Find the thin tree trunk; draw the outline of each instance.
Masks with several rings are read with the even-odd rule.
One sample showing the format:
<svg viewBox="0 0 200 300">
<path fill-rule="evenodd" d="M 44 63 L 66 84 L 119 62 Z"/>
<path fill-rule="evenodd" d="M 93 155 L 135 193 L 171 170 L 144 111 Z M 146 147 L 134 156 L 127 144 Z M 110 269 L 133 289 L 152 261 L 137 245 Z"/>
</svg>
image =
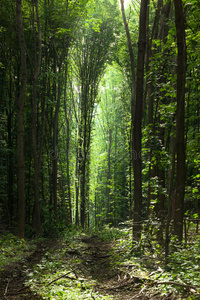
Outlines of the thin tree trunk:
<svg viewBox="0 0 200 300">
<path fill-rule="evenodd" d="M 58 69 L 59 78 L 58 80 L 58 84 L 57 88 L 55 85 L 55 92 L 54 90 L 56 102 L 56 106 L 53 123 L 53 150 L 55 154 L 53 161 L 53 201 L 55 217 L 56 217 L 57 213 L 58 198 L 57 195 L 57 183 L 58 177 L 57 179 L 58 171 L 58 146 L 57 148 L 58 140 L 58 122 L 60 106 L 61 92 L 61 65 Z M 55 50 L 55 54 L 56 56 L 56 52 Z M 56 68 L 54 71 L 56 72 Z"/>
<path fill-rule="evenodd" d="M 8 166 L 8 218 L 9 226 L 12 226 L 13 220 L 14 198 L 14 194 L 13 187 L 14 181 L 13 162 L 13 151 L 9 151 Z M 11 73 L 11 69 L 10 72 L 10 81 L 9 100 L 9 107 L 7 111 L 7 124 L 8 144 L 8 148 L 11 150 L 13 146 L 12 131 L 12 119 L 13 113 L 11 107 L 12 100 L 11 85 L 12 80 Z"/>
<path fill-rule="evenodd" d="M 132 220 L 133 218 L 133 207 L 132 190 L 132 150 L 131 152 L 132 148 L 132 129 L 131 127 L 130 133 L 129 150 L 129 202 L 130 200 L 129 209 L 129 220 Z"/>
<path fill-rule="evenodd" d="M 107 224 L 111 223 L 110 222 L 110 185 L 111 181 L 110 164 L 111 150 L 112 134 L 112 129 L 109 128 L 108 131 L 109 138 L 108 153 L 107 170 Z"/>
<path fill-rule="evenodd" d="M 65 74 L 65 80 L 64 97 L 64 103 L 65 117 L 67 129 L 66 135 L 66 154 L 67 172 L 67 187 L 68 201 L 69 223 L 72 224 L 72 213 L 71 198 L 71 194 L 70 177 L 70 165 L 69 156 L 70 138 L 70 127 L 69 116 L 67 113 L 66 93 L 67 87 L 67 69 L 66 67 Z"/>
<path fill-rule="evenodd" d="M 133 236 L 140 239 L 142 226 L 141 222 L 142 218 L 142 169 L 141 150 L 142 130 L 141 132 L 142 122 L 143 94 L 144 72 L 144 65 L 146 42 L 146 20 L 147 8 L 148 0 L 141 0 L 140 15 L 139 33 L 138 48 L 137 73 L 136 94 L 135 112 L 133 134 L 133 140 L 134 150 L 137 156 L 133 161 L 134 177 L 134 200 L 133 223 L 134 221 L 133 230 Z"/>
<path fill-rule="evenodd" d="M 38 38 L 38 56 L 37 58 L 36 41 L 34 43 L 35 57 L 34 66 L 35 68 L 33 76 L 33 87 L 32 108 L 32 143 L 33 147 L 34 169 L 34 200 L 33 219 L 33 223 L 36 230 L 36 235 L 40 235 L 41 233 L 41 223 L 40 214 L 39 193 L 39 179 L 40 161 L 40 157 L 38 157 L 37 144 L 37 120 L 38 116 L 37 111 L 37 87 L 38 79 L 40 72 L 41 61 L 42 51 L 41 49 L 42 41 L 39 16 L 38 8 L 38 4 L 37 0 L 35 1 L 36 15 L 37 20 Z"/>
<path fill-rule="evenodd" d="M 175 143 L 175 139 L 173 135 L 171 138 L 171 146 L 172 160 L 172 164 L 169 176 L 169 193 L 168 208 L 168 212 L 167 216 L 166 225 L 165 232 L 166 230 L 165 237 L 165 266 L 167 266 L 168 262 L 169 247 L 170 239 L 170 224 L 172 217 L 172 208 L 174 200 L 174 194 L 173 187 L 175 168 L 175 150 L 176 152 Z"/>
<path fill-rule="evenodd" d="M 75 219 L 75 223 L 77 227 L 79 224 L 79 177 L 80 179 L 79 172 L 79 155 L 78 146 L 76 146 L 76 159 L 75 176 L 75 194 L 76 204 Z"/>
<path fill-rule="evenodd" d="M 17 0 L 16 8 L 17 24 L 17 30 L 20 48 L 21 56 L 21 81 L 20 94 L 17 103 L 17 150 L 18 172 L 18 195 L 19 199 L 18 206 L 18 235 L 22 238 L 24 238 L 25 230 L 25 193 L 24 170 L 24 106 L 26 94 L 27 76 L 26 50 L 26 45 L 23 27 L 22 14 L 21 10 L 21 6 L 22 0 Z"/>
<path fill-rule="evenodd" d="M 114 226 L 116 227 L 117 220 L 116 219 L 116 215 L 117 199 L 117 188 L 116 184 L 117 174 L 117 149 L 118 151 L 117 147 L 118 139 L 117 141 L 118 132 L 118 128 L 117 123 L 116 116 L 115 114 L 115 153 L 114 170 L 114 205 L 113 209 L 114 209 L 113 213 L 114 221 Z M 131 198 L 130 196 L 130 200 L 131 202 Z M 115 113 L 116 114 L 116 110 Z"/>
<path fill-rule="evenodd" d="M 185 136 L 185 124 L 184 126 L 185 118 L 185 92 L 186 70 L 186 52 L 185 31 L 184 18 L 182 2 L 181 0 L 174 0 L 175 12 L 175 17 L 176 31 L 178 51 L 177 64 L 177 100 L 176 135 L 176 141 L 177 161 L 177 165 L 176 169 L 177 173 L 176 183 L 175 206 L 174 231 L 174 233 L 178 238 L 181 241 L 183 237 L 183 226 L 184 206 L 185 184 Z"/>
</svg>

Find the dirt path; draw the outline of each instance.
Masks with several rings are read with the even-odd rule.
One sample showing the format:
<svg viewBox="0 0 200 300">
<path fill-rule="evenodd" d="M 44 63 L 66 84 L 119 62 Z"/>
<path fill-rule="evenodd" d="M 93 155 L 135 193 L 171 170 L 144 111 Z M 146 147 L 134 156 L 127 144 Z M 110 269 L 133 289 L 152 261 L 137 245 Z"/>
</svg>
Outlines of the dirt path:
<svg viewBox="0 0 200 300">
<path fill-rule="evenodd" d="M 109 242 L 102 242 L 98 237 L 94 236 L 90 238 L 83 238 L 81 241 L 87 245 L 84 251 L 82 251 L 82 263 L 84 267 L 82 271 L 85 277 L 90 277 L 97 282 L 94 288 L 95 293 L 97 290 L 100 294 L 113 296 L 114 299 L 121 300 L 141 299 L 145 300 L 150 298 L 142 294 L 142 292 L 140 296 L 141 289 L 134 279 L 121 272 L 117 266 L 113 263 L 115 259 L 112 252 L 111 243 Z"/>
<path fill-rule="evenodd" d="M 81 278 L 85 278 L 88 280 L 96 281 L 93 287 L 93 293 L 97 292 L 101 295 L 108 295 L 113 297 L 113 299 L 121 300 L 142 299 L 144 300 L 149 299 L 165 299 L 161 297 L 155 298 L 150 298 L 147 294 L 142 292 L 141 281 L 139 284 L 135 278 L 131 278 L 126 274 L 121 272 L 115 263 L 116 259 L 113 253 L 111 242 L 102 241 L 99 237 L 95 236 L 89 237 L 84 236 L 76 240 L 75 247 L 71 248 L 66 247 L 66 252 L 65 259 L 68 260 L 78 258 L 78 263 L 73 267 L 75 267 L 78 280 Z M 0 273 L 0 299 L 5 300 L 42 300 L 41 296 L 37 294 L 33 294 L 29 288 L 25 286 L 26 277 L 25 272 L 27 269 L 31 270 L 35 264 L 38 264 L 47 251 L 51 248 L 57 250 L 60 246 L 58 242 L 56 245 L 55 241 L 48 240 L 37 245 L 37 249 L 28 257 L 23 262 L 13 265 L 8 266 L 4 272 Z M 95 296 L 91 295 L 91 299 L 95 299 Z"/>
<path fill-rule="evenodd" d="M 44 242 L 39 242 L 37 245 L 36 250 L 26 257 L 21 262 L 8 265 L 0 274 L 0 300 L 38 300 L 43 299 L 37 294 L 33 294 L 29 287 L 25 286 L 26 277 L 25 272 L 28 269 L 32 269 L 35 264 L 39 263 L 41 259 L 44 255 L 49 247 L 56 247 L 56 243 L 51 240 L 47 240 Z"/>
</svg>

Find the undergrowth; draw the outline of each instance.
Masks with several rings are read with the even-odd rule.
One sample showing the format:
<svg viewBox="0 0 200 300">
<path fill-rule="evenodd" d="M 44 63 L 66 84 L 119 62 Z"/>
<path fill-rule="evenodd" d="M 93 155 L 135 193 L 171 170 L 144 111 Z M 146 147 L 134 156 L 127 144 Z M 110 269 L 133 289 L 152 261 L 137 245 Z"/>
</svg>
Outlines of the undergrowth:
<svg viewBox="0 0 200 300">
<path fill-rule="evenodd" d="M 114 260 L 120 265 L 122 270 L 132 276 L 136 276 L 144 282 L 141 288 L 149 290 L 149 294 L 153 295 L 159 293 L 163 296 L 169 295 L 177 297 L 177 299 L 189 299 L 191 300 L 200 299 L 200 236 L 191 241 L 189 245 L 179 244 L 176 239 L 171 239 L 170 249 L 171 249 L 168 259 L 169 263 L 165 267 L 165 259 L 164 244 L 158 242 L 153 234 L 151 236 L 148 232 L 143 232 L 140 242 L 132 241 L 132 229 L 130 226 L 120 230 L 122 234 L 121 238 L 117 239 L 114 245 L 114 250 L 118 259 Z M 117 229 L 113 229 L 115 233 Z"/>
<path fill-rule="evenodd" d="M 24 239 L 17 238 L 17 237 L 10 233 L 8 234 L 4 234 L 0 235 L 0 270 L 1 272 L 4 268 L 4 267 L 12 263 L 15 263 L 21 261 L 27 256 L 29 255 L 29 253 L 35 249 L 35 247 L 33 243 L 25 241 Z"/>
<path fill-rule="evenodd" d="M 84 251 L 85 246 L 80 240 L 80 236 L 86 236 L 81 231 L 75 230 L 65 232 L 60 241 L 60 246 L 56 250 L 50 249 L 45 255 L 38 265 L 37 263 L 32 271 L 27 270 L 26 274 L 27 278 L 26 285 L 31 287 L 32 291 L 38 291 L 43 299 L 57 300 L 92 299 L 100 300 L 103 299 L 111 299 L 110 297 L 98 294 L 98 292 L 94 292 L 93 286 L 97 283 L 91 278 L 85 277 L 81 271 L 83 267 L 82 262 L 82 258 L 78 254 Z M 69 257 L 68 252 L 74 254 Z"/>
<path fill-rule="evenodd" d="M 119 272 L 126 274 L 130 277 L 137 277 L 140 281 L 140 289 L 146 292 L 148 296 L 159 294 L 163 296 L 171 295 L 177 299 L 186 299 L 195 300 L 200 299 L 200 238 L 198 235 L 195 239 L 191 239 L 189 245 L 180 244 L 174 239 L 171 240 L 170 248 L 171 252 L 168 258 L 169 262 L 166 269 L 164 258 L 164 245 L 157 242 L 154 234 L 150 235 L 149 232 L 143 232 L 141 241 L 138 243 L 132 243 L 132 229 L 130 224 L 123 224 L 121 228 L 111 228 L 107 225 L 100 231 L 94 233 L 104 241 L 110 241 L 112 248 L 112 255 L 111 264 L 118 268 Z M 70 231 L 66 231 L 59 239 L 59 246 L 54 249 L 50 249 L 46 252 L 41 261 L 30 270 L 27 267 L 26 274 L 26 285 L 30 287 L 33 291 L 39 293 L 44 299 L 55 300 L 94 299 L 98 300 L 105 299 L 113 299 L 108 295 L 101 295 L 94 291 L 94 286 L 98 283 L 91 277 L 87 276 L 81 271 L 84 267 L 80 253 L 84 253 L 86 245 L 82 243 L 80 237 L 87 236 L 82 232 L 72 228 Z M 0 236 L 0 264 L 1 272 L 9 263 L 14 262 L 21 261 L 29 251 L 34 250 L 34 244 L 18 238 L 10 234 Z M 70 257 L 69 252 L 74 253 Z"/>
</svg>

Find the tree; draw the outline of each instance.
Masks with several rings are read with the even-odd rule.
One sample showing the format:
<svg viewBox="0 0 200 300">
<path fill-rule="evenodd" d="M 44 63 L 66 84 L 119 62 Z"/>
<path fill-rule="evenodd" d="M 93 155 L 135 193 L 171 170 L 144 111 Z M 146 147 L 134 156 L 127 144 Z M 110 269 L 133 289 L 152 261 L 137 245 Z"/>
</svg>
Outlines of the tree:
<svg viewBox="0 0 200 300">
<path fill-rule="evenodd" d="M 133 236 L 140 239 L 142 226 L 141 222 L 142 212 L 142 164 L 141 153 L 142 147 L 141 149 L 142 133 L 142 119 L 143 97 L 144 70 L 144 65 L 146 42 L 146 26 L 147 8 L 148 0 L 141 0 L 140 13 L 139 33 L 138 44 L 138 49 L 137 68 L 136 77 L 137 75 L 136 88 L 136 99 L 134 116 L 133 129 L 133 150 L 136 155 L 136 158 L 133 157 L 134 182 L 134 199 L 133 222 L 134 222 L 133 229 Z"/>
<path fill-rule="evenodd" d="M 115 39 L 114 34 L 115 29 L 111 24 L 111 15 L 108 13 L 112 11 L 112 17 L 115 18 L 115 5 L 111 5 L 110 1 L 105 1 L 104 6 L 100 6 L 100 2 L 96 4 L 93 14 L 93 22 L 95 19 L 95 24 L 85 22 L 82 24 L 82 28 L 79 32 L 75 49 L 75 58 L 78 78 L 80 89 L 80 116 L 78 133 L 79 137 L 78 136 L 79 170 L 80 196 L 81 201 L 80 208 L 81 224 L 83 228 L 87 225 L 88 214 L 89 180 L 90 145 L 94 106 L 97 100 L 99 82 L 104 71 L 106 64 L 112 55 L 111 46 Z"/>
<path fill-rule="evenodd" d="M 99 90 L 100 102 L 96 105 L 95 116 L 91 148 L 91 175 L 90 184 L 91 188 L 90 199 L 91 225 L 98 227 L 104 224 L 114 225 L 115 226 L 127 218 L 129 214 L 129 201 L 130 199 L 128 193 L 128 166 L 129 162 L 128 147 L 127 124 L 127 117 L 130 122 L 130 111 L 127 112 L 124 102 L 128 100 L 124 96 L 122 83 L 124 78 L 119 67 L 115 62 L 113 65 L 108 65 L 100 84 Z M 127 116 L 129 112 L 129 119 Z"/>
<path fill-rule="evenodd" d="M 18 171 L 18 202 L 19 200 L 18 209 L 18 235 L 23 238 L 25 231 L 25 197 L 24 174 L 24 138 L 23 134 L 24 130 L 24 106 L 26 94 L 27 76 L 26 50 L 26 45 L 23 26 L 21 6 L 22 6 L 22 0 L 17 0 L 16 7 L 17 32 L 18 36 L 21 56 L 21 82 L 19 98 L 17 100 L 17 149 Z"/>
<path fill-rule="evenodd" d="M 37 50 L 35 32 L 33 28 L 34 40 L 34 60 L 33 67 L 34 65 L 33 78 L 33 85 L 32 108 L 32 143 L 33 147 L 34 169 L 34 198 L 33 219 L 33 223 L 36 230 L 36 234 L 40 236 L 42 230 L 41 225 L 40 213 L 39 194 L 39 172 L 41 163 L 42 153 L 43 140 L 44 122 L 42 123 L 41 132 L 41 137 L 39 151 L 39 156 L 37 151 L 38 146 L 37 123 L 38 114 L 37 103 L 37 89 L 38 79 L 40 72 L 41 63 L 42 57 L 42 38 L 41 33 L 40 20 L 38 6 L 38 1 L 36 0 L 35 2 L 36 20 L 37 24 L 38 48 L 38 52 Z M 35 26 L 34 21 L 35 21 L 33 18 L 33 27 Z M 44 115 L 44 108 L 41 114 Z M 33 7 L 33 15 L 34 13 L 34 5 Z"/>
<path fill-rule="evenodd" d="M 174 208 L 175 217 L 174 220 L 174 233 L 181 241 L 183 237 L 183 225 L 184 205 L 185 183 L 185 171 L 186 173 L 185 164 L 185 108 L 185 92 L 186 70 L 186 50 L 185 31 L 185 27 L 183 7 L 181 0 L 176 0 L 178 1 L 174 1 L 175 11 L 175 16 L 176 32 L 178 52 L 177 59 L 177 100 L 176 123 L 176 146 L 177 160 L 176 171 L 177 175 L 176 180 L 176 190 Z"/>
</svg>

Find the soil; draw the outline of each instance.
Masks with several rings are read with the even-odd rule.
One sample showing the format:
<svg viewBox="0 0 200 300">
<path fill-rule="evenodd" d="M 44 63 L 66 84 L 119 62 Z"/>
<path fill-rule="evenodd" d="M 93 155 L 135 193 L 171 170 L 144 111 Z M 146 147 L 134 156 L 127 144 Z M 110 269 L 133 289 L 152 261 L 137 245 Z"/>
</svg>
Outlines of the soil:
<svg viewBox="0 0 200 300">
<path fill-rule="evenodd" d="M 43 242 L 38 242 L 35 251 L 34 251 L 26 257 L 21 262 L 8 265 L 0 274 L 0 300 L 42 300 L 42 297 L 38 294 L 34 294 L 29 287 L 25 286 L 26 277 L 25 270 L 31 270 L 35 264 L 38 264 L 46 252 L 50 248 L 57 248 L 57 242 L 51 240 L 47 240 Z"/>
<path fill-rule="evenodd" d="M 109 295 L 113 297 L 113 299 L 121 300 L 142 299 L 144 300 L 149 299 L 175 299 L 173 298 L 165 298 L 158 295 L 150 296 L 144 288 L 142 288 L 142 282 L 138 281 L 137 277 L 131 277 L 126 274 L 121 272 L 113 261 L 115 260 L 111 250 L 111 243 L 103 241 L 97 236 L 88 237 L 84 236 L 77 241 L 77 249 L 66 249 L 66 255 L 65 259 L 69 259 L 73 257 L 79 258 L 79 263 L 75 266 L 76 270 L 75 275 L 79 278 L 89 278 L 96 282 L 93 289 L 93 292 L 97 292 L 102 295 Z M 58 241 L 46 240 L 37 244 L 37 249 L 21 262 L 7 266 L 5 270 L 0 273 L 0 299 L 5 300 L 42 300 L 43 298 L 38 294 L 33 294 L 29 287 L 25 286 L 26 277 L 25 270 L 31 270 L 35 264 L 38 264 L 42 258 L 49 249 L 57 249 L 61 246 Z M 95 299 L 95 295 L 91 294 L 91 299 Z"/>
</svg>

